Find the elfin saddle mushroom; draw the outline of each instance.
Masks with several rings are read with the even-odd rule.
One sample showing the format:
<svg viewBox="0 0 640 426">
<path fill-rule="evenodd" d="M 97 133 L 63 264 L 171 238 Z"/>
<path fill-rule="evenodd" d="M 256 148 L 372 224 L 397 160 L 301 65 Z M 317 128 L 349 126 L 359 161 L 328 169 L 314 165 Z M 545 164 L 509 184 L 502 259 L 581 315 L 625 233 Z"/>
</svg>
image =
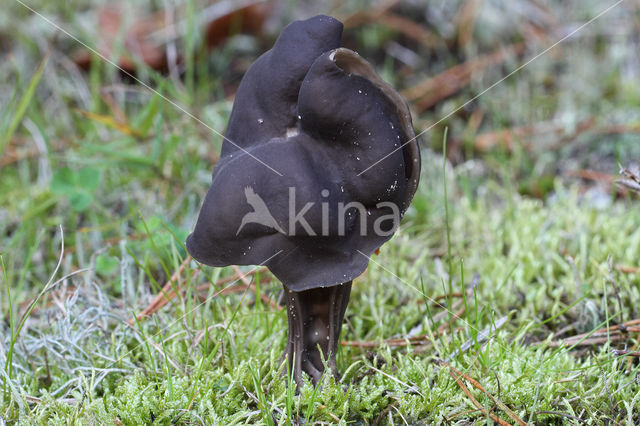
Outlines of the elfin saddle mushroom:
<svg viewBox="0 0 640 426">
<path fill-rule="evenodd" d="M 323 358 L 336 376 L 336 353 L 341 326 L 349 298 L 352 280 L 364 272 L 373 253 L 393 235 L 417 188 L 420 171 L 419 151 L 406 102 L 356 52 L 340 47 L 343 24 L 329 16 L 317 16 L 307 20 L 293 22 L 284 28 L 272 49 L 260 56 L 247 71 L 239 86 L 222 146 L 221 157 L 213 172 L 211 186 L 205 198 L 194 230 L 187 240 L 187 250 L 198 261 L 211 266 L 244 265 L 265 265 L 284 284 L 289 324 L 289 341 L 286 351 L 296 382 L 301 383 L 303 370 L 317 383 L 324 372 Z"/>
</svg>

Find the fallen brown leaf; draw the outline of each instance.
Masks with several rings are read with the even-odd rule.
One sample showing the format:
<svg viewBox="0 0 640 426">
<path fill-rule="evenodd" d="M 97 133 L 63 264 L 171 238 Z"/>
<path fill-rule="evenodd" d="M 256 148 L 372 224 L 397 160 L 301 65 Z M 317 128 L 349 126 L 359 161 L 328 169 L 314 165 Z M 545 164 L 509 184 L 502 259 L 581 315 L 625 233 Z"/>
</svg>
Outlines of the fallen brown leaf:
<svg viewBox="0 0 640 426">
<path fill-rule="evenodd" d="M 98 12 L 97 33 L 98 38 L 97 49 L 100 54 L 110 59 L 116 60 L 119 67 L 129 73 L 134 73 L 140 62 L 156 70 L 167 71 L 168 67 L 167 48 L 168 43 L 184 38 L 184 26 L 186 11 L 182 9 L 174 10 L 163 10 L 147 15 L 140 11 L 134 11 L 129 24 L 126 13 L 122 7 L 112 5 L 103 8 Z M 271 2 L 256 0 L 257 1 L 220 2 L 214 3 L 198 13 L 198 25 L 203 32 L 203 39 L 208 48 L 215 47 L 230 36 L 239 33 L 257 34 L 261 32 L 264 23 L 272 7 Z M 92 60 L 92 53 L 85 49 L 75 51 L 72 56 L 77 65 L 85 69 L 90 67 Z M 175 16 L 181 23 L 168 22 L 167 16 Z M 177 52 L 176 62 L 180 63 L 182 59 L 181 53 Z M 117 50 L 118 58 L 112 58 Z"/>
<path fill-rule="evenodd" d="M 358 11 L 348 16 L 340 17 L 339 20 L 342 21 L 345 29 L 357 27 L 376 20 L 381 16 L 386 13 L 400 2 L 402 0 L 383 0 L 380 4 L 370 9 Z"/>
<path fill-rule="evenodd" d="M 211 48 L 218 45 L 231 35 L 239 33 L 260 34 L 266 19 L 270 14 L 272 6 L 271 2 L 255 1 L 247 5 L 227 12 L 213 19 L 210 19 L 205 29 L 205 40 L 207 47 Z"/>
<path fill-rule="evenodd" d="M 164 19 L 159 19 L 163 17 L 158 13 L 146 16 L 138 16 L 133 18 L 133 22 L 129 28 L 123 29 L 125 22 L 122 9 L 116 6 L 108 6 L 98 11 L 98 40 L 97 51 L 109 59 L 113 59 L 114 49 L 120 44 L 121 32 L 124 32 L 124 37 L 121 42 L 123 50 L 117 59 L 117 65 L 122 69 L 131 73 L 136 71 L 136 62 L 141 62 L 156 70 L 164 70 L 167 66 L 167 62 L 165 50 L 162 45 L 153 40 L 150 35 L 161 29 L 164 25 Z M 83 49 L 73 54 L 73 59 L 77 65 L 85 69 L 90 67 L 92 60 L 91 52 Z"/>
</svg>

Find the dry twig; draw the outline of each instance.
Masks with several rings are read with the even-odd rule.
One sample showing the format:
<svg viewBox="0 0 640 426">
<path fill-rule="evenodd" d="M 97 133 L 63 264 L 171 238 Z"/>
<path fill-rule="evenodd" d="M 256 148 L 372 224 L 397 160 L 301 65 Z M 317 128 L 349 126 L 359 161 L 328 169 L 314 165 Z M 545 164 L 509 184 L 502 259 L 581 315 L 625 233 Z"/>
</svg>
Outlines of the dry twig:
<svg viewBox="0 0 640 426">
<path fill-rule="evenodd" d="M 640 165 L 636 164 L 632 164 L 627 168 L 621 168 L 620 173 L 623 177 L 622 179 L 616 180 L 616 183 L 631 190 L 635 192 L 640 193 Z"/>
<path fill-rule="evenodd" d="M 640 271 L 640 267 L 636 267 L 625 265 L 623 265 L 617 264 L 615 268 L 624 273 L 632 274 L 635 273 L 639 273 Z"/>
<path fill-rule="evenodd" d="M 569 347 L 587 346 L 609 342 L 620 341 L 628 339 L 631 332 L 640 332 L 640 319 L 635 319 L 618 325 L 612 326 L 607 328 L 603 328 L 567 338 L 562 340 L 546 342 L 541 342 L 537 343 L 539 345 L 543 344 L 552 347 L 568 346 Z"/>
<path fill-rule="evenodd" d="M 397 31 L 414 40 L 420 43 L 426 47 L 432 49 L 442 42 L 437 35 L 428 30 L 423 26 L 400 15 L 390 13 L 386 13 L 379 16 L 375 21 Z"/>
<path fill-rule="evenodd" d="M 475 138 L 474 147 L 481 152 L 485 152 L 498 146 L 501 146 L 508 150 L 511 150 L 515 141 L 522 141 L 521 146 L 527 150 L 531 150 L 537 145 L 527 139 L 549 135 L 554 135 L 559 138 L 551 144 L 545 145 L 549 149 L 559 149 L 580 136 L 585 133 L 591 133 L 597 135 L 612 135 L 619 134 L 636 133 L 640 132 L 640 126 L 636 125 L 613 124 L 613 125 L 596 126 L 596 121 L 592 116 L 577 123 L 572 131 L 568 132 L 565 126 L 552 122 L 545 122 L 527 126 L 521 126 L 486 132 L 479 135 Z M 607 177 L 607 181 L 611 180 Z"/>
<path fill-rule="evenodd" d="M 188 256 L 178 269 L 167 282 L 151 302 L 136 316 L 137 320 L 141 320 L 149 317 L 156 313 L 172 299 L 184 290 L 180 284 L 179 278 L 192 257 Z M 225 287 L 213 294 L 210 298 L 214 298 L 223 295 L 237 293 L 250 289 L 255 292 L 257 288 L 246 278 L 257 273 L 266 271 L 266 267 L 255 268 L 251 271 L 245 272 L 240 271 L 238 267 L 234 267 L 236 274 L 228 277 L 223 278 L 214 283 L 216 287 L 236 281 L 240 280 L 244 283 L 238 286 L 230 287 Z M 275 309 L 283 309 L 265 295 L 261 294 L 261 299 Z M 207 283 L 196 287 L 195 289 L 197 293 L 208 292 L 212 285 Z M 133 318 L 126 322 L 130 325 L 135 324 L 136 319 Z M 193 271 L 192 280 L 198 274 L 199 268 Z M 177 281 L 176 289 L 173 288 Z"/>
<path fill-rule="evenodd" d="M 525 43 L 517 43 L 488 54 L 477 57 L 452 67 L 435 76 L 429 78 L 414 86 L 401 91 L 401 95 L 410 102 L 413 102 L 416 112 L 422 112 L 444 99 L 454 94 L 469 84 L 470 80 L 474 73 L 482 71 L 490 66 L 499 64 L 503 62 L 511 55 L 519 55 L 525 50 Z"/>
<path fill-rule="evenodd" d="M 243 275 L 239 268 L 234 265 L 233 268 L 236 273 L 247 287 L 251 289 L 257 297 L 257 287 L 246 278 L 246 275 Z M 262 301 L 272 307 L 273 309 L 280 310 L 283 308 L 280 306 L 261 292 L 260 297 Z"/>
<path fill-rule="evenodd" d="M 509 425 L 509 423 L 501 419 L 491 412 L 488 413 L 484 407 L 473 396 L 469 390 L 462 381 L 462 377 L 483 393 L 490 399 L 509 417 L 517 424 L 520 425 L 525 426 L 526 424 L 519 416 L 503 403 L 488 392 L 484 388 L 480 383 L 466 374 L 459 371 L 449 364 L 443 361 L 439 361 L 438 364 L 449 369 L 450 375 L 478 409 L 485 415 L 489 415 L 491 419 L 501 425 Z"/>
<path fill-rule="evenodd" d="M 191 260 L 191 256 L 187 256 L 178 269 L 170 278 L 160 291 L 145 309 L 134 318 L 130 319 L 127 323 L 131 325 L 135 324 L 136 320 L 141 320 L 152 315 L 164 306 L 174 297 L 175 297 L 180 290 L 180 284 L 179 279 L 185 268 Z M 173 285 L 177 283 L 175 291 Z"/>
<path fill-rule="evenodd" d="M 403 338 L 392 338 L 381 341 L 341 341 L 342 346 L 346 346 L 366 348 L 376 348 L 385 345 L 392 347 L 417 346 L 431 344 L 430 335 L 426 334 L 422 334 L 422 335 Z M 439 331 L 434 331 L 433 336 L 438 337 L 448 334 L 448 325 L 447 328 L 441 332 Z M 453 332 L 458 332 L 463 330 L 467 327 L 456 327 Z"/>
<path fill-rule="evenodd" d="M 636 351 L 620 350 L 615 349 L 612 351 L 614 355 L 619 356 L 623 356 L 636 357 L 636 358 L 640 357 L 640 352 Z"/>
</svg>

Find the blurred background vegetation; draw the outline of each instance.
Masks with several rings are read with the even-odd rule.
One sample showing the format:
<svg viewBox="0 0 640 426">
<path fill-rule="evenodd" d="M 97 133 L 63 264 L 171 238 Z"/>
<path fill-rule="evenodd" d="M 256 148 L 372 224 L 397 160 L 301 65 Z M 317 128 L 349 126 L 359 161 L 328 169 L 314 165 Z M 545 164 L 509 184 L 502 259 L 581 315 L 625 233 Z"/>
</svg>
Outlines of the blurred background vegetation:
<svg viewBox="0 0 640 426">
<path fill-rule="evenodd" d="M 127 2 L 7 0 L 0 15 L 0 249 L 2 278 L 0 336 L 0 421 L 119 422 L 276 422 L 451 422 L 532 421 L 638 422 L 638 362 L 618 351 L 635 349 L 640 287 L 640 212 L 631 189 L 614 185 L 620 167 L 640 160 L 640 4 L 633 0 L 525 0 L 239 1 L 179 0 Z M 356 283 L 343 336 L 348 342 L 339 355 L 346 385 L 329 383 L 316 393 L 309 386 L 296 396 L 279 372 L 287 318 L 278 306 L 278 285 L 266 271 L 203 268 L 188 259 L 182 244 L 193 224 L 219 153 L 223 133 L 237 87 L 248 66 L 271 46 L 284 24 L 323 12 L 344 21 L 343 45 L 360 53 L 408 100 L 424 156 L 422 186 L 398 236 L 384 248 L 366 276 Z M 482 381 L 487 391 L 473 390 L 480 409 L 438 362 L 444 360 Z M 436 312 L 455 308 L 453 290 L 466 295 L 462 322 Z M 154 297 L 162 286 L 178 295 L 162 307 Z M 141 311 L 155 315 L 139 323 L 125 322 Z M 596 329 L 627 323 L 601 338 Z M 255 275 L 250 285 L 237 278 L 240 270 Z M 489 395 L 510 405 L 513 416 L 499 406 Z M 408 342 L 419 335 L 419 344 L 396 345 L 391 339 Z M 445 128 L 448 132 L 444 172 L 442 159 Z M 444 305 L 425 299 L 445 294 Z"/>
</svg>

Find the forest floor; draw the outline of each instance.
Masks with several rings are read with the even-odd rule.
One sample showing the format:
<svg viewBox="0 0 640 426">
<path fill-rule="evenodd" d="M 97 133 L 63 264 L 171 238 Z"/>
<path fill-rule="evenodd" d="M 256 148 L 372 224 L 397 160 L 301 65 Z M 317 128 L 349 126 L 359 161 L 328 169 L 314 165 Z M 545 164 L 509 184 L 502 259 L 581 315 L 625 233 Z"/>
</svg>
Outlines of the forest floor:
<svg viewBox="0 0 640 426">
<path fill-rule="evenodd" d="M 90 0 L 59 2 L 9 0 L 0 22 L 0 423 L 77 424 L 203 423 L 208 424 L 419 423 L 466 424 L 637 424 L 640 420 L 640 203 L 634 191 L 616 184 L 620 169 L 640 160 L 640 3 L 632 1 L 384 1 L 372 6 L 363 1 L 331 2 L 220 2 L 212 6 L 203 0 L 143 1 L 119 11 Z M 344 45 L 359 52 L 409 101 L 423 156 L 421 184 L 397 234 L 371 259 L 369 269 L 354 282 L 338 353 L 339 381 L 327 376 L 318 388 L 306 383 L 297 393 L 281 358 L 287 339 L 287 314 L 279 302 L 283 286 L 265 269 L 252 267 L 207 268 L 188 257 L 184 245 L 208 187 L 239 80 L 251 62 L 271 46 L 284 24 L 319 13 L 334 15 L 345 23 Z M 90 53 L 86 46 L 95 46 L 102 56 Z"/>
</svg>

